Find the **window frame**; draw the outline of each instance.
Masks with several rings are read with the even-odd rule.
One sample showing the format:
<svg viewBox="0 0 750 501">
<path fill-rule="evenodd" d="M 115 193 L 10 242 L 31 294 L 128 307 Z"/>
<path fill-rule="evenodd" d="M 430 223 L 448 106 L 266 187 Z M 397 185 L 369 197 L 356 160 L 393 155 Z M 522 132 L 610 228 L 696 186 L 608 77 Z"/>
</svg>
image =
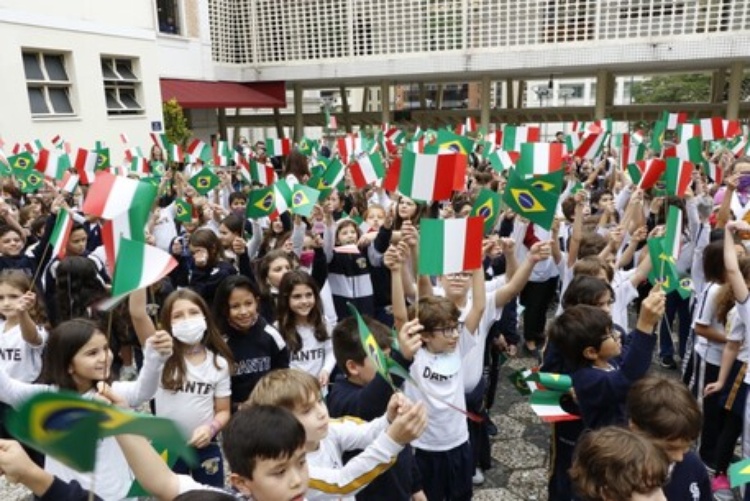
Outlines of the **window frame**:
<svg viewBox="0 0 750 501">
<path fill-rule="evenodd" d="M 106 112 L 109 117 L 134 116 L 145 116 L 146 110 L 142 97 L 142 82 L 138 65 L 140 60 L 136 57 L 101 54 L 100 60 Z M 118 105 L 117 107 L 109 105 L 112 101 Z M 130 99 L 136 106 L 131 106 Z M 129 76 L 124 70 L 130 73 Z"/>
<path fill-rule="evenodd" d="M 62 118 L 77 117 L 73 96 L 73 84 L 68 67 L 69 54 L 65 52 L 33 48 L 22 48 L 21 52 L 30 114 L 33 119 L 48 118 Z M 30 78 L 27 69 L 27 60 L 29 56 L 33 57 L 36 65 L 34 69 L 39 72 L 40 78 Z M 53 65 L 47 61 L 49 57 L 59 60 L 60 68 L 51 69 Z M 59 79 L 51 73 L 56 73 L 58 69 L 62 70 L 64 79 Z M 56 99 L 61 95 L 56 91 L 61 91 L 64 97 L 63 106 L 58 106 L 61 102 Z M 31 98 L 32 90 L 40 94 L 41 100 Z M 39 103 L 44 104 L 45 112 L 37 109 Z M 58 111 L 58 108 L 65 108 L 65 104 L 69 110 Z"/>
</svg>

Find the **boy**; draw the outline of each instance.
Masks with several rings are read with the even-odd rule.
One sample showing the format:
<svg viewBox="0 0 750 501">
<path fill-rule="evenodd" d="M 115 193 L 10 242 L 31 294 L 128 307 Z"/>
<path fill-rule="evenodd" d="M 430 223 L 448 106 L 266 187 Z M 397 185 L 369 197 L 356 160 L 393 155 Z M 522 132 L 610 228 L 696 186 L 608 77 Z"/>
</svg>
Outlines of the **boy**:
<svg viewBox="0 0 750 501">
<path fill-rule="evenodd" d="M 673 464 L 669 480 L 664 487 L 664 492 L 668 501 L 709 501 L 713 498 L 707 470 L 699 457 L 690 447 L 699 436 L 702 428 L 702 415 L 696 400 L 685 385 L 678 380 L 660 376 L 650 376 L 635 383 L 628 393 L 627 404 L 631 429 L 641 434 L 665 452 Z"/>
<path fill-rule="evenodd" d="M 594 429 L 610 425 L 624 425 L 626 420 L 624 407 L 626 395 L 632 383 L 645 375 L 649 368 L 655 343 L 654 330 L 665 310 L 665 293 L 657 285 L 643 302 L 635 331 L 630 335 L 630 344 L 623 351 L 619 335 L 613 328 L 611 317 L 600 308 L 586 305 L 576 305 L 565 310 L 549 327 L 549 340 L 557 345 L 570 366 L 574 367 L 571 377 L 575 394 L 579 404 L 583 421 L 587 428 Z"/>
<path fill-rule="evenodd" d="M 572 466 L 569 473 L 579 498 L 583 501 L 663 501 L 662 485 L 668 480 L 669 460 L 664 452 L 642 436 L 623 428 L 615 427 L 606 427 L 598 430 L 588 432 L 582 436 L 575 449 Z"/>
<path fill-rule="evenodd" d="M 357 320 L 352 316 L 338 323 L 332 333 L 333 351 L 340 370 L 344 376 L 337 379 L 330 389 L 327 398 L 329 413 L 333 417 L 353 416 L 367 421 L 375 419 L 385 413 L 389 400 L 393 394 L 393 388 L 377 372 L 363 348 L 358 331 Z M 407 445 L 398 455 L 395 465 L 375 479 L 356 496 L 358 501 L 380 500 L 385 499 L 408 501 L 412 499 L 424 499 L 419 475 L 415 465 L 411 447 Z M 383 324 L 368 317 L 363 318 L 381 348 L 386 353 L 390 351 L 391 342 L 389 329 Z M 357 453 L 348 453 L 344 457 L 345 461 Z M 398 353 L 392 352 L 393 357 L 400 358 Z M 406 325 L 411 328 L 413 322 Z"/>
<path fill-rule="evenodd" d="M 308 493 L 308 500 L 331 499 L 342 499 L 353 500 L 355 493 L 363 488 L 373 479 L 391 467 L 404 446 L 421 435 L 427 425 L 427 417 L 423 404 L 412 405 L 400 394 L 394 395 L 389 401 L 386 414 L 368 423 L 353 419 L 330 420 L 326 406 L 322 399 L 318 380 L 309 374 L 291 369 L 282 369 L 271 372 L 262 378 L 252 392 L 247 405 L 276 405 L 291 411 L 304 426 L 306 433 L 306 447 L 310 470 L 310 489 Z M 364 448 L 364 451 L 344 465 L 342 459 L 343 452 Z"/>
</svg>

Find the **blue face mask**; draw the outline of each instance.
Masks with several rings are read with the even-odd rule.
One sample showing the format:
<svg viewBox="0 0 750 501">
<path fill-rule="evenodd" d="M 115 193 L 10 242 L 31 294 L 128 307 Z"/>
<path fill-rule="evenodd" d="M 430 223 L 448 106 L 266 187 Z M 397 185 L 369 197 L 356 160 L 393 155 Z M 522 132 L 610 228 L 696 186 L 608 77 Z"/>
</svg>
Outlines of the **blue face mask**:
<svg viewBox="0 0 750 501">
<path fill-rule="evenodd" d="M 740 191 L 744 193 L 747 193 L 750 189 L 750 175 L 742 175 L 739 180 L 738 185 L 738 191 Z"/>
</svg>

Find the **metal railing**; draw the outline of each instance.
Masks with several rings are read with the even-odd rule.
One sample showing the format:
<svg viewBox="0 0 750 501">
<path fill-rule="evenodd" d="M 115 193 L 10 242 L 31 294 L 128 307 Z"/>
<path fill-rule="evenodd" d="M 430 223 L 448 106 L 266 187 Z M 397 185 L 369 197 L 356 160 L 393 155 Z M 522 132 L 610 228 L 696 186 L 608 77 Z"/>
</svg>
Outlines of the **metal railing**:
<svg viewBox="0 0 750 501">
<path fill-rule="evenodd" d="M 336 62 L 364 63 L 368 58 L 397 58 L 402 55 L 466 52 L 568 45 L 574 50 L 577 45 L 604 42 L 667 38 L 676 42 L 681 37 L 727 32 L 750 32 L 750 0 L 403 0 L 210 0 L 209 7 L 213 57 L 216 62 L 261 66 L 267 65 Z"/>
</svg>

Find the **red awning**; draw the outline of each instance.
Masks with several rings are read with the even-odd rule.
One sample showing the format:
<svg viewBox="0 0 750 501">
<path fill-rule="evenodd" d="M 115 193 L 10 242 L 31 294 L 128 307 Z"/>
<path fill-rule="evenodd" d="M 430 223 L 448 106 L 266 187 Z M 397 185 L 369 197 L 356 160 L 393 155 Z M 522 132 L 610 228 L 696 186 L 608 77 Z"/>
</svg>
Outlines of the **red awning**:
<svg viewBox="0 0 750 501">
<path fill-rule="evenodd" d="M 175 98 L 184 109 L 209 108 L 286 108 L 286 91 L 284 82 L 253 82 L 249 83 L 229 82 L 217 82 L 190 80 L 162 79 L 160 81 L 162 100 L 166 101 Z"/>
</svg>

